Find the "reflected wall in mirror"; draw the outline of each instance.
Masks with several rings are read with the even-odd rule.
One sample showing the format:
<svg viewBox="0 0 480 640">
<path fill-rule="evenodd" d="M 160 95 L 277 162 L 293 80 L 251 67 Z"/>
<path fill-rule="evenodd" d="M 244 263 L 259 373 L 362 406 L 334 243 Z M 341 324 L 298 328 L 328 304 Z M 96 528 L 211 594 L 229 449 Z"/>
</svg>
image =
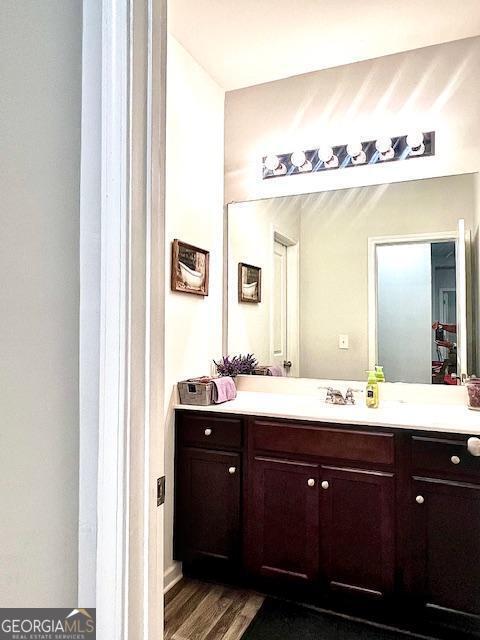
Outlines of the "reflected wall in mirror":
<svg viewBox="0 0 480 640">
<path fill-rule="evenodd" d="M 472 301 L 469 293 L 471 286 L 465 256 L 464 231 L 457 232 L 459 219 L 464 219 L 466 231 L 473 227 L 476 203 L 475 194 L 476 174 L 461 175 L 230 204 L 228 208 L 228 314 L 227 345 L 229 353 L 254 352 L 261 365 L 279 365 L 287 375 L 325 379 L 363 380 L 367 369 L 376 363 L 384 365 L 387 380 L 447 384 L 455 381 L 455 374 L 474 371 Z M 255 305 L 239 305 L 237 291 L 237 270 L 240 261 L 262 267 L 262 303 Z"/>
</svg>

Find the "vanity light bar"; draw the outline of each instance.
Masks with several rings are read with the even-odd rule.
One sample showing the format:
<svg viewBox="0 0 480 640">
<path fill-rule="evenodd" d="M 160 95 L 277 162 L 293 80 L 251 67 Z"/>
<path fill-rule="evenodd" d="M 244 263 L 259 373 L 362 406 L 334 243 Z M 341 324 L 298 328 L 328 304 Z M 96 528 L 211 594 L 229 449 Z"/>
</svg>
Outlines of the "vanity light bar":
<svg viewBox="0 0 480 640">
<path fill-rule="evenodd" d="M 348 144 L 331 147 L 327 145 L 320 146 L 319 148 L 305 151 L 299 150 L 285 154 L 263 156 L 263 180 L 288 175 L 318 172 L 364 165 L 406 160 L 416 157 L 435 156 L 435 132 L 413 132 L 406 135 L 391 138 L 385 137 L 363 142 L 355 141 Z"/>
</svg>

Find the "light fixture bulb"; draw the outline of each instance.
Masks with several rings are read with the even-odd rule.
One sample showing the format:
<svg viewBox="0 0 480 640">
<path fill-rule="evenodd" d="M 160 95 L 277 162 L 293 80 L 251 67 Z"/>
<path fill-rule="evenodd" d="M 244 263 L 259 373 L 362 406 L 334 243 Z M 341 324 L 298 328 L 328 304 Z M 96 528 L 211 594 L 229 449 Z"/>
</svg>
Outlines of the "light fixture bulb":
<svg viewBox="0 0 480 640">
<path fill-rule="evenodd" d="M 291 156 L 291 162 L 295 167 L 300 168 L 306 163 L 306 157 L 305 152 L 301 151 L 295 151 Z"/>
<path fill-rule="evenodd" d="M 274 171 L 279 167 L 280 163 L 280 160 L 277 155 L 271 154 L 265 158 L 264 164 L 267 170 Z"/>
<path fill-rule="evenodd" d="M 354 141 L 353 141 L 347 145 L 347 151 L 348 155 L 352 158 L 356 158 L 362 153 L 363 149 L 361 141 L 357 140 L 356 140 Z"/>
<path fill-rule="evenodd" d="M 333 158 L 333 150 L 331 146 L 327 144 L 325 144 L 320 147 L 318 151 L 318 156 L 320 160 L 326 164 L 327 163 Z"/>
<path fill-rule="evenodd" d="M 424 136 L 423 132 L 419 131 L 413 131 L 408 134 L 406 140 L 408 146 L 412 149 L 417 149 L 421 147 L 424 141 Z"/>
<path fill-rule="evenodd" d="M 388 153 L 392 148 L 392 142 L 391 138 L 387 137 L 380 137 L 376 142 L 376 148 L 379 153 L 384 154 Z"/>
</svg>

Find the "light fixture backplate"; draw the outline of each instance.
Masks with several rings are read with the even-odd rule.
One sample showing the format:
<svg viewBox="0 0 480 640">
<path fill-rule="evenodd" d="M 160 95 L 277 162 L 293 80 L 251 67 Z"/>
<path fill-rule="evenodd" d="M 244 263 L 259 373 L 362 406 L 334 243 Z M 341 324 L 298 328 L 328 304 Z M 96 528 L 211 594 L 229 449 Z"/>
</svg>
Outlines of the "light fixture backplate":
<svg viewBox="0 0 480 640">
<path fill-rule="evenodd" d="M 420 155 L 412 154 L 409 146 L 406 141 L 407 135 L 392 137 L 392 147 L 394 151 L 394 156 L 390 159 L 382 160 L 375 146 L 376 140 L 363 141 L 362 146 L 367 160 L 361 164 L 355 164 L 347 152 L 347 144 L 332 147 L 334 155 L 338 157 L 338 167 L 325 166 L 325 163 L 318 159 L 318 148 L 305 151 L 305 154 L 309 170 L 305 172 L 305 168 L 299 168 L 291 163 L 291 152 L 277 155 L 281 164 L 286 168 L 286 172 L 279 174 L 269 170 L 263 165 L 263 179 L 267 179 L 279 177 L 286 175 L 295 175 L 328 171 L 358 166 L 371 165 L 379 163 L 384 164 L 391 162 L 435 155 L 435 131 L 424 133 L 424 141 L 425 151 Z M 266 155 L 263 160 L 265 163 Z"/>
</svg>

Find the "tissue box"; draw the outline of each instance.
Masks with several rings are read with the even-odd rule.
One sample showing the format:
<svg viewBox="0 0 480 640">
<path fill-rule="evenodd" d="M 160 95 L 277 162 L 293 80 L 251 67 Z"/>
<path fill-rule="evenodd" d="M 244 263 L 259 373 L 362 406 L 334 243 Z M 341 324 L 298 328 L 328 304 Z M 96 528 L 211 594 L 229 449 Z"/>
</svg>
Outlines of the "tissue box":
<svg viewBox="0 0 480 640">
<path fill-rule="evenodd" d="M 179 382 L 178 387 L 181 404 L 192 405 L 198 405 L 205 406 L 213 404 L 213 387 L 214 385 L 210 378 L 204 378 L 194 378 Z"/>
</svg>

